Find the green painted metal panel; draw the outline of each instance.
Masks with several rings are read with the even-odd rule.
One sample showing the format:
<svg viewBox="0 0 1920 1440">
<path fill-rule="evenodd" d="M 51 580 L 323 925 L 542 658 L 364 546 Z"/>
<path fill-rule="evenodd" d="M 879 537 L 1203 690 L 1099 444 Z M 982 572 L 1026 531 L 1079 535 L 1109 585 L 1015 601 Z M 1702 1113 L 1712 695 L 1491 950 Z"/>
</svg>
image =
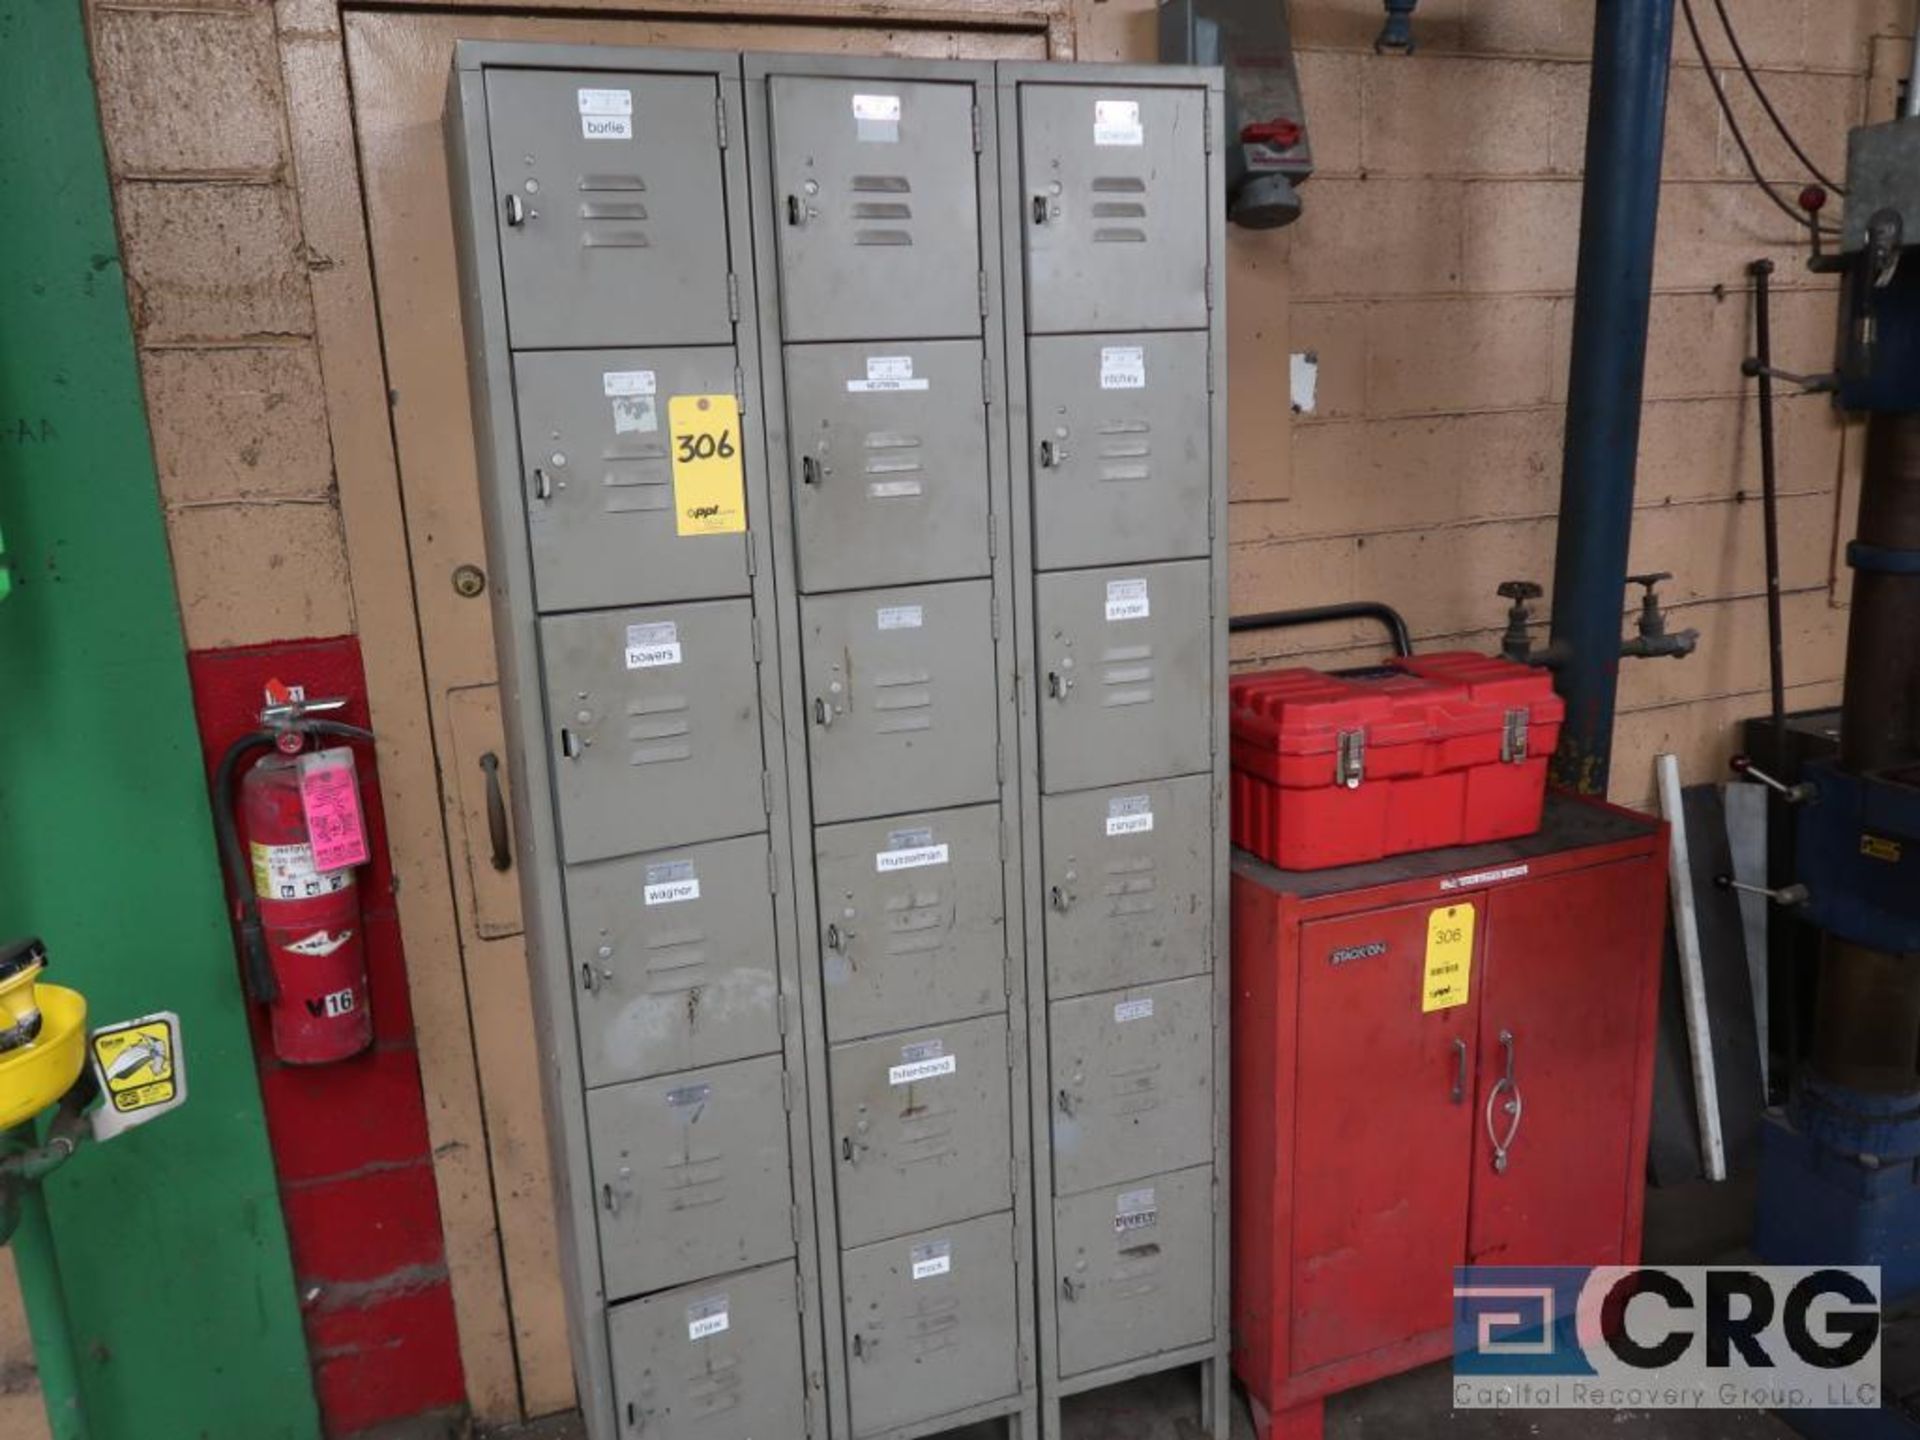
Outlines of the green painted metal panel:
<svg viewBox="0 0 1920 1440">
<path fill-rule="evenodd" d="M 0 231 L 0 521 L 15 584 L 0 604 L 0 932 L 36 931 L 48 941 L 56 978 L 85 991 L 97 1019 L 174 1008 L 184 1022 L 191 1098 L 182 1110 L 104 1146 L 89 1146 L 50 1181 L 48 1194 L 94 1434 L 105 1439 L 304 1440 L 319 1434 L 310 1374 L 204 791 L 181 635 L 138 377 L 79 0 L 0 0 L 0 185 L 11 219 Z"/>
</svg>

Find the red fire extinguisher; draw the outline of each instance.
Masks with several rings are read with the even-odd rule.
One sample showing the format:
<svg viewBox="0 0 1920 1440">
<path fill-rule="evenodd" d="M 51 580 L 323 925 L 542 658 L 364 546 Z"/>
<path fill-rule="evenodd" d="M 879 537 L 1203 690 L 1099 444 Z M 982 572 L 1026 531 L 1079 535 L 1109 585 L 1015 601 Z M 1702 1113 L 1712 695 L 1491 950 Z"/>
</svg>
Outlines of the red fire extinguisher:
<svg viewBox="0 0 1920 1440">
<path fill-rule="evenodd" d="M 308 748 L 321 740 L 372 742 L 370 730 L 315 716 L 344 707 L 344 699 L 308 700 L 276 681 L 269 683 L 261 729 L 242 736 L 229 747 L 216 771 L 216 829 L 238 904 L 246 982 L 253 999 L 268 1006 L 273 1053 L 288 1064 L 312 1065 L 344 1060 L 365 1050 L 373 1040 L 357 868 L 367 857 L 351 748 Z M 234 783 L 242 762 L 260 748 L 272 751 L 241 774 L 237 807 L 244 833 L 236 829 Z"/>
</svg>

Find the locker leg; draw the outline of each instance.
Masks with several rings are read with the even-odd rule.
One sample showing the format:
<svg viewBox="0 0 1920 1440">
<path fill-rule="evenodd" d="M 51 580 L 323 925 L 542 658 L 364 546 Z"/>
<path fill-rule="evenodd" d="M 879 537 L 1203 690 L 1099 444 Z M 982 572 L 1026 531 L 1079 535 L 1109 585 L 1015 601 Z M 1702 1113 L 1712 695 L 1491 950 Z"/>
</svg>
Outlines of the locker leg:
<svg viewBox="0 0 1920 1440">
<path fill-rule="evenodd" d="M 1201 1421 L 1203 1433 L 1215 1440 L 1230 1440 L 1232 1425 L 1232 1406 L 1230 1373 L 1226 1362 L 1215 1360 L 1201 1363 Z"/>
<path fill-rule="evenodd" d="M 1256 1440 L 1324 1440 L 1324 1400 L 1317 1398 L 1277 1412 L 1270 1412 L 1256 1399 L 1248 1397 L 1253 1414 Z"/>
</svg>

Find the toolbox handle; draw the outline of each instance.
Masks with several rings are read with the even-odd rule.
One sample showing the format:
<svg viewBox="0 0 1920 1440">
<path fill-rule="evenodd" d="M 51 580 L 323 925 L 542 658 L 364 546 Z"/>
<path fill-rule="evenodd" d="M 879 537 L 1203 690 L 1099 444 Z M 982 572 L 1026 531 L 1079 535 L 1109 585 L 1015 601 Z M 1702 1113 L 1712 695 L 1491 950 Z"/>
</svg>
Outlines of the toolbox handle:
<svg viewBox="0 0 1920 1440">
<path fill-rule="evenodd" d="M 1370 619 L 1378 622 L 1388 631 L 1395 654 L 1403 658 L 1414 654 L 1409 627 L 1403 616 L 1386 602 L 1364 600 L 1335 603 L 1230 617 L 1229 633 L 1240 633 L 1266 629 L 1299 627 L 1346 619 Z"/>
</svg>

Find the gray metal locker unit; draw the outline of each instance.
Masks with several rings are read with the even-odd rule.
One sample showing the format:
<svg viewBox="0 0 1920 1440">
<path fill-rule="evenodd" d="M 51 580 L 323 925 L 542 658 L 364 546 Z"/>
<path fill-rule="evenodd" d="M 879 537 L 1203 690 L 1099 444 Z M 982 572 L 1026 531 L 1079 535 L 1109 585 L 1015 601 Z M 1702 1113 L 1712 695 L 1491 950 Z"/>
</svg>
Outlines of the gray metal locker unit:
<svg viewBox="0 0 1920 1440">
<path fill-rule="evenodd" d="M 1200 1364 L 1203 1424 L 1220 1440 L 1229 1433 L 1227 1145 L 1226 546 L 1225 357 L 1219 281 L 1224 266 L 1221 74 L 1209 68 L 1002 64 L 998 67 L 1003 265 L 1009 282 L 1007 357 L 1021 668 L 1021 746 L 1032 1113 L 1036 1141 L 1042 1430 L 1057 1435 L 1062 1399 L 1160 1369 Z"/>
<path fill-rule="evenodd" d="M 1034 1225 L 1019 827 L 1012 553 L 993 74 L 991 65 L 748 55 L 745 60 L 764 387 L 773 455 L 779 589 L 783 677 L 794 849 L 815 854 L 815 875 L 798 896 L 824 1318 L 833 1434 L 843 1440 L 904 1440 L 994 1420 L 1020 1440 L 1036 1435 Z"/>
<path fill-rule="evenodd" d="M 778 655 L 762 652 L 777 627 L 757 312 L 737 299 L 752 277 L 743 97 L 737 56 L 632 49 L 462 43 L 457 49 L 446 115 L 464 310 L 521 883 L 576 1376 L 591 1439 L 740 1440 L 827 1432 L 813 1164 L 798 997 L 794 867 Z"/>
</svg>

